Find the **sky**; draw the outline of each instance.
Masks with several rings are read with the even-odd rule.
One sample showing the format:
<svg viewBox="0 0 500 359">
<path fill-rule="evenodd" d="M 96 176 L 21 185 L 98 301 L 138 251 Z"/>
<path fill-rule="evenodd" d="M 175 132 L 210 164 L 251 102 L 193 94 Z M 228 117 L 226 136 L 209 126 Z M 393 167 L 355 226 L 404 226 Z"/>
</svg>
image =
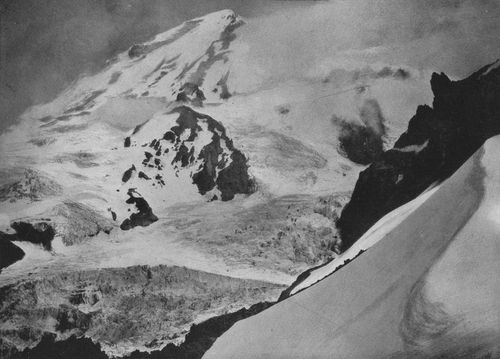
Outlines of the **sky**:
<svg viewBox="0 0 500 359">
<path fill-rule="evenodd" d="M 343 0 L 317 1 L 205 0 L 0 0 L 0 130 L 12 123 L 20 113 L 30 105 L 50 100 L 81 74 L 96 71 L 113 55 L 187 20 L 214 11 L 227 8 L 248 19 L 253 31 L 247 40 L 255 45 L 250 61 L 265 62 L 269 73 L 279 77 L 302 72 L 326 71 L 340 62 L 346 66 L 356 61 L 392 63 L 445 72 L 453 77 L 463 77 L 475 69 L 500 57 L 500 2 L 496 0 Z"/>
<path fill-rule="evenodd" d="M 300 6 L 301 1 L 223 0 L 45 0 L 0 0 L 0 128 L 7 126 L 29 105 L 47 101 L 56 95 L 81 74 L 95 71 L 102 67 L 105 61 L 117 53 L 125 50 L 133 44 L 144 41 L 185 21 L 218 10 L 230 8 L 242 16 L 254 17 L 282 9 Z"/>
</svg>

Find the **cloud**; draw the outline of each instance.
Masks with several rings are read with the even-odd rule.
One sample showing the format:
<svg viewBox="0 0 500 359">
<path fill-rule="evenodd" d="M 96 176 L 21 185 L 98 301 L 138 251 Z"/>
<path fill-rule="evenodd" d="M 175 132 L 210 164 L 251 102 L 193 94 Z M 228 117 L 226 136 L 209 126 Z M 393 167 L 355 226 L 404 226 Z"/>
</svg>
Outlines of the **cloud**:
<svg viewBox="0 0 500 359">
<path fill-rule="evenodd" d="M 252 49 L 249 60 L 276 78 L 292 77 L 298 74 L 313 74 L 315 70 L 331 66 L 350 68 L 352 63 L 369 64 L 378 63 L 390 66 L 401 66 L 423 70 L 444 71 L 453 76 L 461 77 L 500 56 L 496 41 L 500 35 L 500 23 L 496 14 L 500 13 L 500 4 L 496 1 L 446 1 L 376 0 L 372 1 L 352 0 L 339 0 L 327 2 L 320 2 L 301 8 L 288 9 L 252 20 L 251 30 L 244 34 Z"/>
<path fill-rule="evenodd" d="M 0 5 L 2 18 L 0 70 L 0 105 L 3 123 L 12 121 L 22 109 L 33 103 L 46 101 L 53 97 L 81 73 L 95 71 L 116 53 L 193 17 L 224 8 L 231 8 L 242 15 L 251 18 L 240 34 L 248 44 L 250 51 L 244 65 L 260 76 L 275 81 L 301 76 L 309 78 L 341 68 L 351 68 L 356 62 L 361 70 L 366 64 L 378 64 L 392 68 L 444 71 L 453 77 L 463 77 L 475 69 L 500 57 L 498 47 L 500 2 L 493 0 L 451 0 L 437 1 L 387 0 L 273 1 L 213 0 L 200 2 L 196 0 L 145 0 L 28 0 L 24 1 L 4 0 Z"/>
<path fill-rule="evenodd" d="M 205 1 L 191 0 L 151 0 L 145 1 L 131 0 L 0 0 L 0 98 L 0 108 L 2 112 L 0 119 L 0 131 L 17 117 L 26 107 L 36 103 L 49 101 L 80 75 L 96 71 L 104 66 L 107 59 L 137 43 L 145 41 L 156 34 L 178 25 L 184 21 L 215 11 L 227 8 L 232 8 L 243 15 L 253 17 L 263 13 L 270 13 L 284 7 L 282 3 L 259 0 L 209 0 Z"/>
</svg>

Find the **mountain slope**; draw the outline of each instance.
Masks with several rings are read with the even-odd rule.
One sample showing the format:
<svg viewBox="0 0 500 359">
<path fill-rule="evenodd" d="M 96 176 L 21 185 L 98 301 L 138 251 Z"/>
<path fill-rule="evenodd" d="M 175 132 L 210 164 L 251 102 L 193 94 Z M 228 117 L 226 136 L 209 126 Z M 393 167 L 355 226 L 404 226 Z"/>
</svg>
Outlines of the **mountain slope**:
<svg viewBox="0 0 500 359">
<path fill-rule="evenodd" d="M 194 19 L 141 44 L 136 44 L 110 61 L 104 69 L 81 77 L 51 102 L 29 108 L 10 129 L 0 135 L 0 235 L 13 253 L 0 252 L 1 271 L 0 288 L 36 282 L 51 278 L 85 277 L 96 271 L 108 272 L 111 283 L 138 267 L 180 266 L 237 280 L 258 280 L 279 287 L 290 284 L 298 273 L 333 259 L 340 244 L 335 222 L 350 195 L 354 180 L 367 163 L 396 140 L 415 104 L 425 102 L 428 96 L 424 80 L 428 73 L 393 63 L 367 63 L 362 52 L 352 65 L 311 63 L 307 71 L 287 72 L 285 67 L 276 75 L 280 62 L 266 51 L 273 44 L 271 38 L 255 36 L 259 22 L 252 18 L 245 21 L 228 9 Z M 126 330 L 112 343 L 90 331 L 86 321 L 77 321 L 75 332 L 93 338 L 109 354 L 126 354 L 136 349 L 161 350 L 163 346 L 181 340 L 185 332 L 178 328 L 175 339 L 149 343 L 156 329 L 145 325 L 142 337 Z M 67 335 L 51 325 L 31 323 L 34 317 L 30 309 L 6 313 L 15 320 L 1 324 L 12 339 L 7 350 L 21 349 L 44 338 L 66 339 Z M 56 313 L 45 305 L 43 292 L 34 291 L 32 311 Z M 144 320 L 143 311 L 128 311 L 126 306 L 116 306 L 117 316 L 128 314 L 131 322 Z M 66 305 L 56 309 L 62 318 L 74 315 L 75 307 Z M 17 296 L 8 290 L 3 302 L 7 308 L 17 303 Z M 273 287 L 262 292 L 262 298 L 276 300 L 279 293 Z M 40 330 L 34 338 L 25 335 L 24 322 Z M 79 308 L 98 318 L 98 306 Z M 252 304 L 235 297 L 230 308 Z M 225 316 L 215 320 L 216 326 L 228 327 Z M 215 315 L 210 310 L 201 311 L 200 317 Z M 126 302 L 126 290 L 117 294 Z M 244 310 L 247 316 L 256 310 Z"/>
<path fill-rule="evenodd" d="M 205 257 L 184 226 L 172 229 L 172 218 L 194 206 L 203 212 L 203 226 L 219 229 L 224 217 L 210 215 L 217 211 L 231 212 L 228 206 L 235 206 L 235 211 L 267 205 L 270 200 L 299 195 L 291 202 L 308 209 L 305 215 L 297 208 L 299 215 L 290 213 L 279 219 L 281 225 L 262 242 L 273 241 L 280 258 L 267 260 L 278 264 L 277 275 L 290 281 L 295 274 L 311 264 L 318 264 L 332 255 L 338 239 L 333 221 L 338 215 L 310 215 L 318 200 L 333 193 L 344 203 L 353 181 L 363 166 L 352 161 L 342 145 L 351 122 L 355 128 L 377 128 L 377 144 L 393 142 L 403 125 L 398 115 L 408 110 L 400 104 L 412 103 L 421 96 L 420 85 L 425 74 L 395 66 L 357 64 L 352 69 L 334 68 L 310 75 L 299 74 L 276 80 L 259 64 L 247 60 L 261 45 L 252 38 L 253 27 L 229 10 L 224 10 L 185 23 L 142 44 L 136 44 L 110 61 L 102 71 L 82 77 L 50 103 L 37 105 L 25 112 L 17 123 L 0 136 L 0 209 L 7 229 L 14 222 L 49 226 L 55 231 L 53 252 L 68 255 L 66 260 L 91 269 L 95 268 L 95 258 L 111 255 L 106 265 L 124 262 L 106 249 L 113 243 L 135 243 L 128 248 L 143 248 L 139 236 L 125 235 L 121 231 L 154 226 L 148 233 L 155 237 L 180 238 Z M 216 242 L 229 236 L 239 238 L 225 243 L 238 246 L 238 258 L 230 258 L 249 272 L 259 271 L 250 252 L 256 251 L 253 245 L 243 249 L 245 233 L 232 218 L 229 232 L 212 234 Z M 29 252 L 22 262 L 4 272 L 8 279 L 24 275 L 38 267 L 59 271 L 60 259 L 46 263 L 47 256 L 25 247 Z M 300 224 L 299 232 L 312 233 L 311 245 L 303 246 L 298 238 L 275 239 Z M 132 264 L 149 264 L 143 250 L 131 250 Z M 394 101 L 389 95 L 403 91 L 405 95 Z M 76 245 L 88 246 L 80 252 L 66 247 Z M 231 201 L 230 205 L 207 203 L 214 200 Z M 314 252 L 322 259 L 311 262 Z M 333 235 L 325 241 L 327 231 Z M 109 237 L 99 235 L 112 231 Z M 166 257 L 162 263 L 172 263 Z M 212 246 L 209 252 L 221 247 Z"/>
<path fill-rule="evenodd" d="M 487 139 L 500 133 L 500 60 L 480 69 L 467 78 L 459 81 L 451 81 L 444 73 L 432 75 L 431 86 L 434 95 L 433 106 L 419 106 L 415 114 L 410 120 L 407 131 L 402 134 L 392 149 L 385 152 L 366 169 L 360 175 L 353 192 L 351 200 L 345 207 L 337 224 L 341 232 L 344 248 L 348 248 L 369 228 L 385 214 L 413 199 L 434 183 L 441 181 L 449 176 L 461 166 Z"/>
<path fill-rule="evenodd" d="M 496 357 L 500 352 L 496 338 L 500 335 L 498 298 L 500 283 L 493 274 L 500 269 L 498 238 L 500 228 L 497 216 L 498 212 L 500 172 L 497 159 L 500 153 L 500 137 L 492 138 L 428 199 L 396 227 L 364 253 L 334 274 L 250 319 L 239 322 L 215 342 L 204 358 L 262 358 L 266 357 L 287 358 L 337 357 L 362 358 L 423 358 L 462 357 L 473 358 Z"/>
</svg>

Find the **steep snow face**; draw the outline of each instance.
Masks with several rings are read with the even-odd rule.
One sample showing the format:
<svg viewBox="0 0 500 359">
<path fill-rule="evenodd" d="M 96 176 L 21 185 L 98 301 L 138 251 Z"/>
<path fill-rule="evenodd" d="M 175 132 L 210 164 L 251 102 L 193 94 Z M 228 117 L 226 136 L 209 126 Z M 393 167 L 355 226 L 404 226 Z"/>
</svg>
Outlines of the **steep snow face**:
<svg viewBox="0 0 500 359">
<path fill-rule="evenodd" d="M 500 233 L 497 217 L 500 172 L 497 159 L 500 152 L 500 136 L 490 140 L 449 179 L 404 220 L 364 253 L 330 276 L 252 318 L 239 322 L 215 342 L 203 358 L 265 358 L 270 357 L 297 358 L 338 357 L 361 358 L 422 358 L 463 357 L 474 358 L 495 357 L 500 354 L 498 339 L 500 335 L 498 295 L 500 291 L 500 282 L 494 274 L 500 269 L 498 237 Z"/>
<path fill-rule="evenodd" d="M 218 87 L 217 83 L 223 81 L 228 69 L 217 65 L 227 62 L 230 43 L 235 37 L 234 30 L 244 23 L 229 9 L 186 22 L 180 26 L 158 35 L 149 42 L 134 45 L 126 52 L 112 59 L 105 70 L 92 76 L 83 77 L 49 104 L 37 106 L 23 116 L 29 118 L 41 118 L 51 116 L 45 120 L 49 125 L 57 121 L 64 121 L 71 117 L 88 115 L 88 112 L 104 104 L 111 98 L 120 96 L 135 97 L 145 96 L 175 98 L 187 83 L 212 89 Z M 211 75 L 206 78 L 208 71 Z"/>
<path fill-rule="evenodd" d="M 435 186 L 424 193 L 415 199 L 391 212 L 385 216 L 372 227 L 351 247 L 326 265 L 311 271 L 307 277 L 303 281 L 299 282 L 291 289 L 290 294 L 292 295 L 313 285 L 336 271 L 346 265 L 378 242 L 386 236 L 406 219 L 412 213 L 424 203 L 439 189 L 439 186 Z"/>
</svg>

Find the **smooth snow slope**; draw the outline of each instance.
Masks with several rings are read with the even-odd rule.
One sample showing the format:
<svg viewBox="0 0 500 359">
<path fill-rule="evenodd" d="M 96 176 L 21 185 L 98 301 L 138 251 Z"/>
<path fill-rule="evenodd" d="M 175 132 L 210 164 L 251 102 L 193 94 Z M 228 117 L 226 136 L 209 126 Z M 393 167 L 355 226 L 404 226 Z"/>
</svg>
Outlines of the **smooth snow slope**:
<svg viewBox="0 0 500 359">
<path fill-rule="evenodd" d="M 431 196 L 432 196 L 439 187 L 433 187 L 413 200 L 391 212 L 382 218 L 374 225 L 351 247 L 326 265 L 312 271 L 308 277 L 302 282 L 297 285 L 290 293 L 294 294 L 310 286 L 323 279 L 334 272 L 345 264 L 352 260 L 367 250 L 383 238 L 395 228 L 403 221 Z"/>
<path fill-rule="evenodd" d="M 384 238 L 352 262 L 327 278 L 256 316 L 240 322 L 218 339 L 204 358 L 473 358 L 497 358 L 500 354 L 500 280 L 498 276 L 500 268 L 500 166 L 497 159 L 500 154 L 500 137 L 492 138 L 425 202 Z"/>
</svg>

